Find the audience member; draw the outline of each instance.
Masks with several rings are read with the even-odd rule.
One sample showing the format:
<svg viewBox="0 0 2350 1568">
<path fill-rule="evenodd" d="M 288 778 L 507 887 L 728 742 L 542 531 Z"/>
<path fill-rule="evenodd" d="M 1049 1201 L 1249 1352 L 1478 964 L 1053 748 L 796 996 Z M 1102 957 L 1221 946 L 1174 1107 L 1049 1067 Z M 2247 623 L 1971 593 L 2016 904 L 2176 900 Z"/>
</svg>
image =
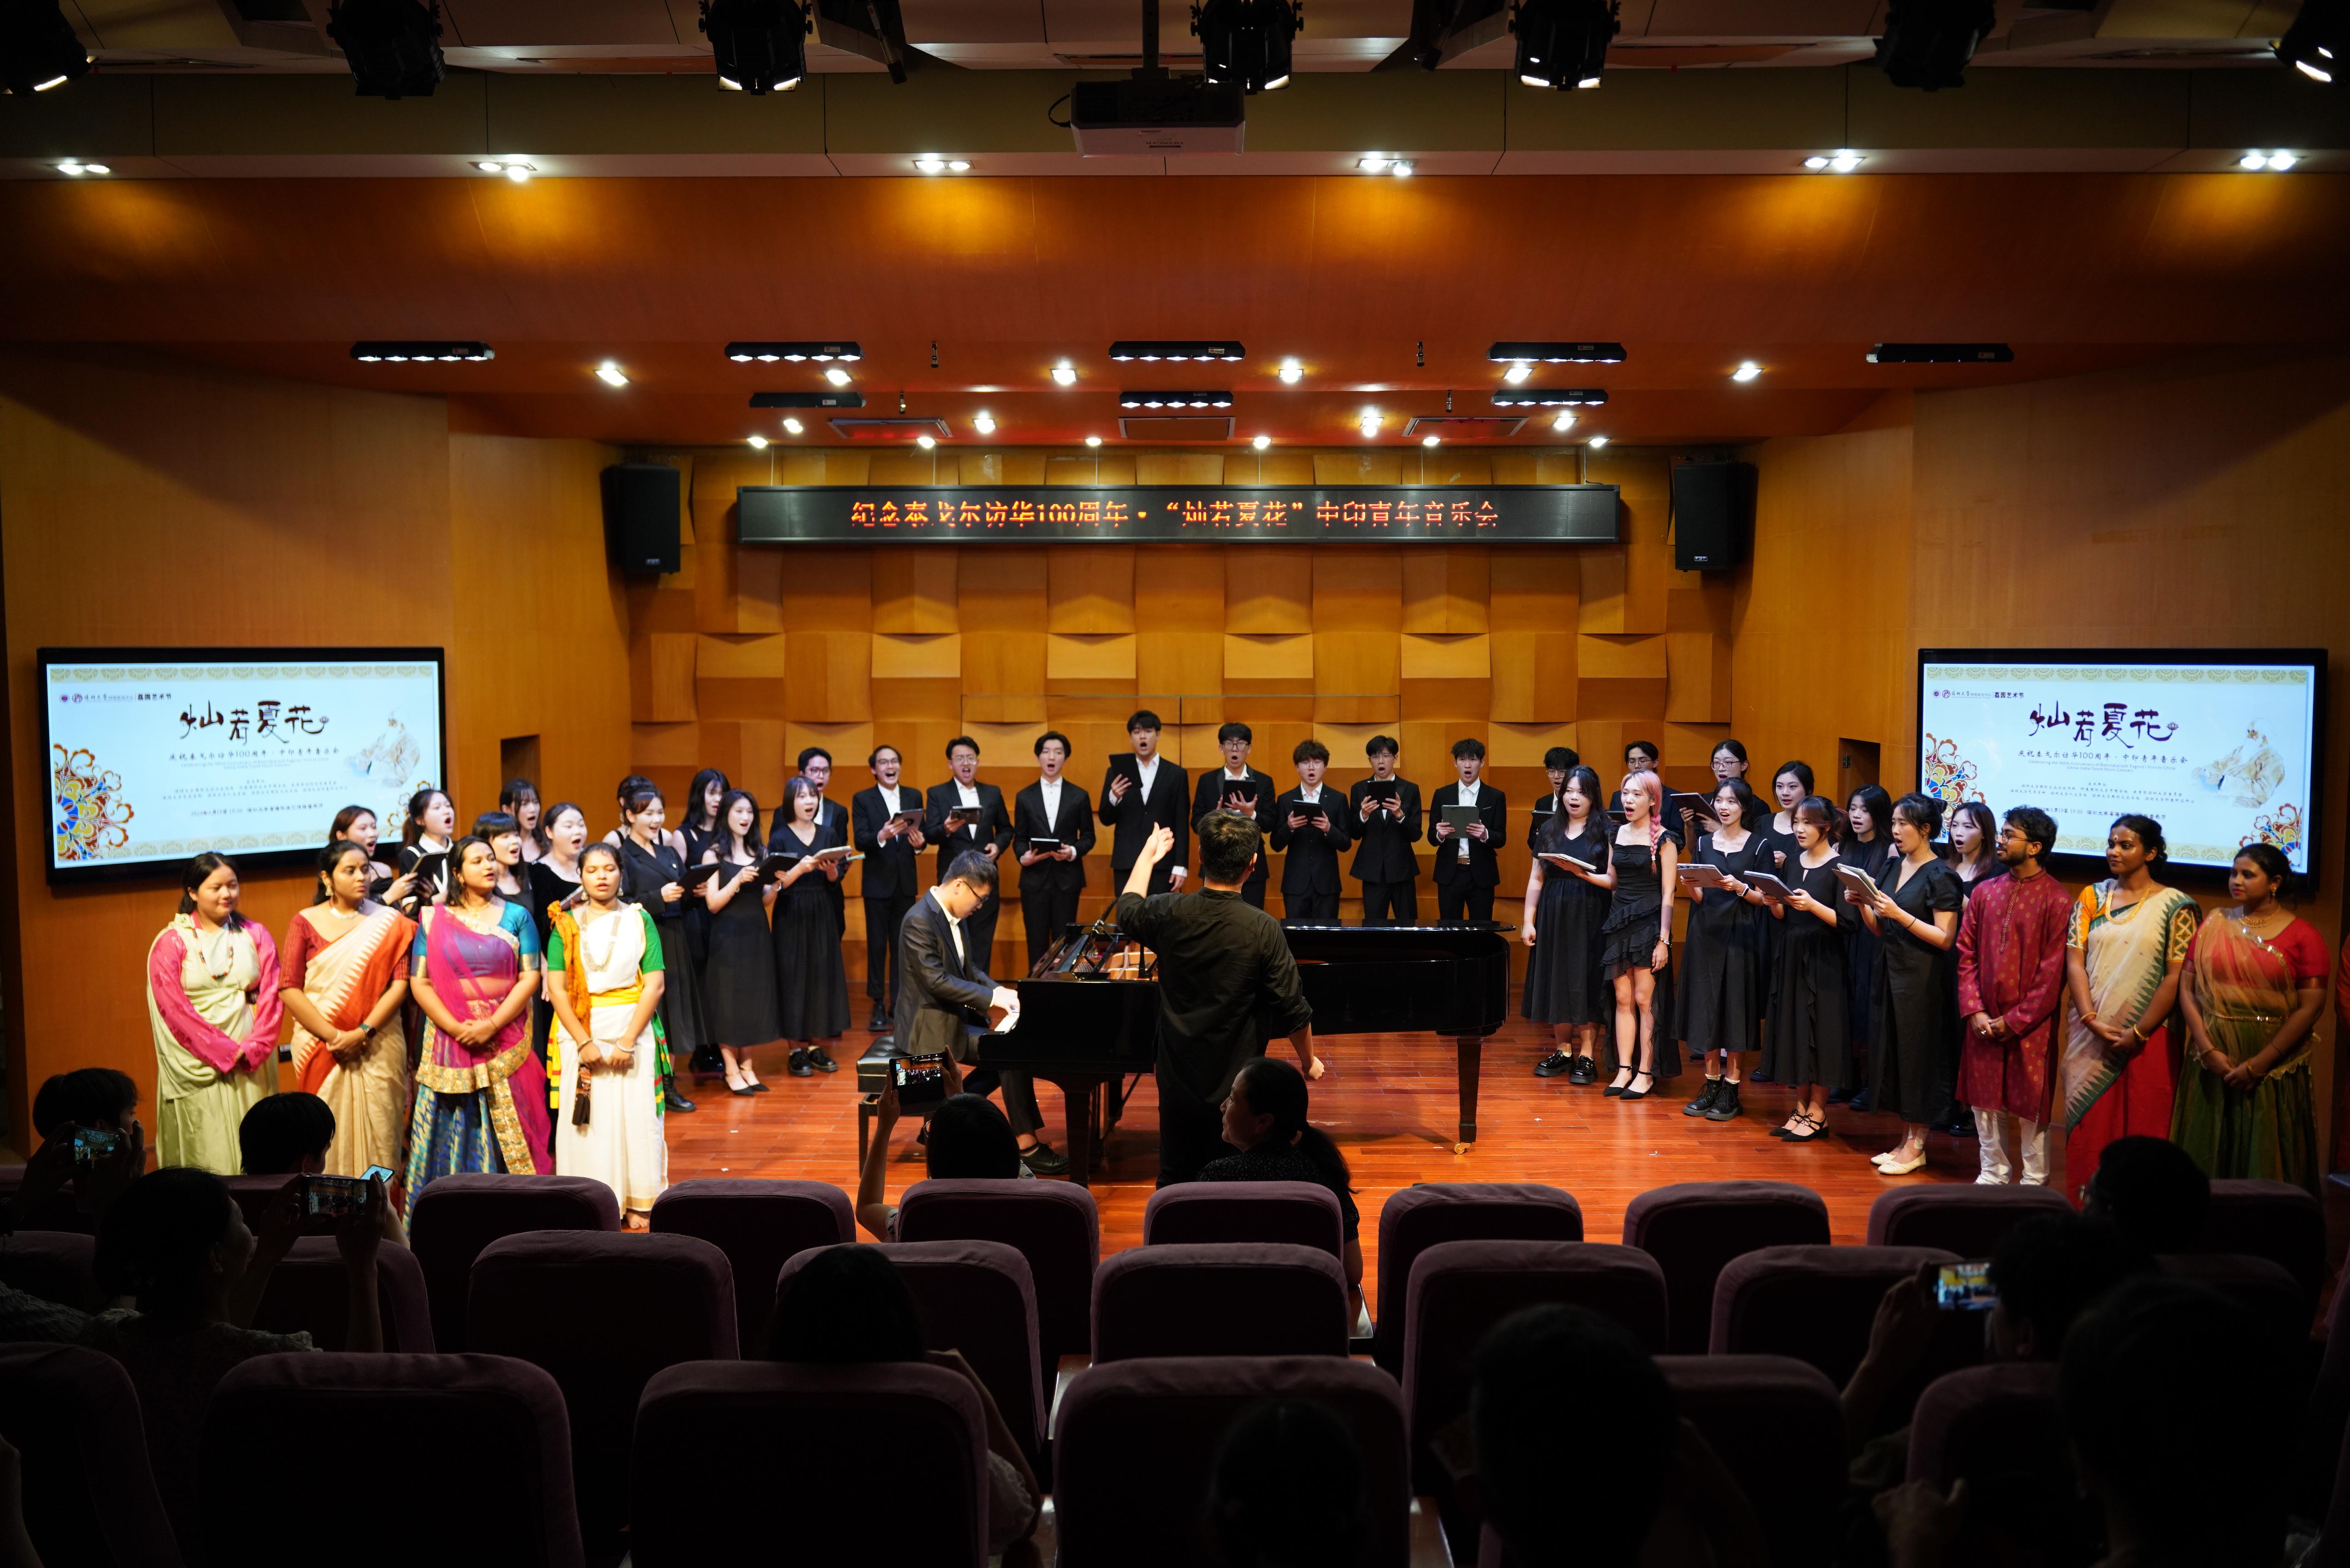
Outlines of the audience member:
<svg viewBox="0 0 2350 1568">
<path fill-rule="evenodd" d="M 104 1069 L 88 1069 L 50 1078 L 36 1103 L 46 1113 L 36 1122 L 45 1139 L 26 1163 L 19 1187 L 0 1207 L 0 1236 L 11 1235 L 71 1185 L 79 1209 L 99 1223 L 115 1198 L 140 1176 L 145 1158 L 143 1130 L 134 1117 L 115 1143 L 85 1165 L 77 1161 L 77 1137 L 82 1129 L 73 1119 L 52 1119 L 59 1100 L 50 1093 L 65 1079 L 89 1075 L 121 1077 Z M 57 1303 L 0 1282 L 0 1343 L 68 1343 L 79 1339 L 91 1319 L 81 1304 Z"/>
<path fill-rule="evenodd" d="M 1295 1066 L 1282 1059 L 1258 1056 L 1241 1067 L 1222 1105 L 1222 1140 L 1239 1152 L 1211 1160 L 1198 1173 L 1200 1181 L 1304 1181 L 1325 1187 L 1336 1196 L 1342 1214 L 1343 1258 L 1350 1288 L 1359 1293 L 1363 1264 L 1359 1238 L 1359 1212 L 1354 1198 L 1347 1161 L 1329 1136 L 1309 1124 L 1307 1081 Z"/>
<path fill-rule="evenodd" d="M 1362 1455 L 1354 1438 L 1338 1417 L 1311 1400 L 1269 1400 L 1241 1417 L 1224 1435 L 1215 1459 L 1206 1509 L 1208 1529 L 1224 1568 L 1352 1568 L 1358 1561 L 1369 1510 Z"/>
<path fill-rule="evenodd" d="M 313 1176 L 322 1174 L 338 1128 L 334 1110 L 321 1096 L 294 1090 L 267 1096 L 247 1112 L 238 1130 L 244 1175 Z M 404 1246 L 407 1239 L 397 1203 L 387 1207 L 382 1239 Z"/>
<path fill-rule="evenodd" d="M 213 1389 L 233 1366 L 257 1355 L 313 1350 L 308 1334 L 275 1334 L 248 1327 L 271 1272 L 303 1231 L 307 1182 L 295 1180 L 270 1204 L 256 1240 L 223 1179 L 193 1168 L 168 1168 L 133 1181 L 107 1215 L 98 1239 L 94 1268 L 109 1293 L 135 1299 L 136 1308 L 102 1312 L 88 1325 L 81 1341 L 123 1363 L 138 1393 L 157 1486 L 189 1562 L 203 1560 L 198 1538 L 198 1445 L 204 1410 Z M 334 1225 L 348 1275 L 347 1346 L 354 1351 L 380 1351 L 382 1341 L 375 1262 L 389 1192 L 380 1180 L 369 1184 L 367 1200 Z"/>
<path fill-rule="evenodd" d="M 1021 1157 L 1008 1117 L 985 1096 L 962 1092 L 960 1069 L 951 1060 L 945 1064 L 947 1096 L 931 1113 L 921 1133 L 928 1177 L 943 1179 L 1036 1179 Z M 895 1085 L 885 1088 L 878 1098 L 875 1124 L 861 1169 L 857 1208 L 858 1220 L 878 1241 L 896 1240 L 899 1209 L 885 1202 L 886 1167 L 892 1131 L 903 1113 Z"/>
<path fill-rule="evenodd" d="M 767 1357 L 774 1361 L 836 1366 L 893 1362 L 922 1362 L 955 1372 L 972 1386 L 984 1414 L 989 1449 L 988 1548 L 991 1556 L 1032 1535 L 1040 1516 L 1044 1492 L 987 1389 L 957 1350 L 928 1351 L 920 1319 L 910 1293 L 883 1251 L 848 1243 L 825 1249 L 795 1274 L 781 1298 L 770 1326 Z"/>
<path fill-rule="evenodd" d="M 2210 1179 L 2182 1147 L 2162 1137 L 2133 1134 L 2107 1143 L 2083 1189 L 2083 1213 L 2109 1223 L 2149 1253 L 2192 1251 L 2200 1244 L 2210 1209 Z"/>
<path fill-rule="evenodd" d="M 60 1124 L 70 1123 L 83 1128 L 127 1132 L 136 1124 L 135 1113 L 140 1102 L 136 1083 L 126 1074 L 111 1068 L 86 1067 L 50 1076 L 36 1094 L 30 1116 L 37 1135 L 46 1139 L 55 1136 Z"/>
</svg>

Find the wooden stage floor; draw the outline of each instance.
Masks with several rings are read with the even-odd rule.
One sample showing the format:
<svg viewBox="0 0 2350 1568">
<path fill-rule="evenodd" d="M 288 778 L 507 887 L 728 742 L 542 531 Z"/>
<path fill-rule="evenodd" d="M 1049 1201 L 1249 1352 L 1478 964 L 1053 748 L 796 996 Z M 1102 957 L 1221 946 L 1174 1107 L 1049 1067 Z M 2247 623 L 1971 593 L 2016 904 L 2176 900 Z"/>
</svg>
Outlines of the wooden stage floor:
<svg viewBox="0 0 2350 1568">
<path fill-rule="evenodd" d="M 1789 1114 L 1790 1092 L 1771 1085 L 1749 1085 L 1740 1120 L 1718 1124 L 1681 1114 L 1700 1082 L 1691 1066 L 1649 1098 L 1626 1106 L 1591 1087 L 1534 1078 L 1529 1069 L 1548 1049 L 1537 1028 L 1515 1021 L 1485 1044 L 1478 1141 L 1465 1156 L 1451 1152 L 1456 1110 L 1452 1044 L 1429 1036 L 1378 1035 L 1335 1038 L 1322 1047 L 1328 1073 L 1314 1090 L 1314 1119 L 1341 1145 L 1354 1173 L 1362 1219 L 1366 1294 L 1375 1294 L 1377 1218 L 1388 1195 L 1419 1181 L 1534 1180 L 1562 1187 L 1580 1200 L 1589 1240 L 1619 1241 L 1625 1208 L 1638 1192 L 1677 1181 L 1742 1179 L 1793 1180 L 1815 1189 L 1827 1202 L 1835 1241 L 1860 1243 L 1873 1199 L 1898 1184 L 1973 1179 L 1979 1166 L 1975 1140 L 1933 1136 L 1927 1169 L 1897 1179 L 1879 1177 L 1868 1158 L 1898 1140 L 1892 1117 L 1831 1111 L 1831 1138 L 1793 1147 L 1767 1136 Z M 759 1052 L 759 1068 L 772 1093 L 734 1097 L 717 1078 L 689 1088 L 700 1110 L 667 1118 L 671 1181 L 722 1175 L 825 1179 L 855 1193 L 857 1105 L 852 1055 L 872 1038 L 859 1031 L 843 1038 L 839 1074 L 794 1080 L 780 1045 Z M 1156 1177 L 1156 1094 L 1147 1075 L 1137 1088 L 1091 1186 L 1100 1206 L 1104 1254 L 1139 1243 L 1142 1211 Z M 910 1126 L 900 1123 L 887 1184 L 891 1200 L 924 1173 Z M 1038 1085 L 1048 1140 L 1059 1144 L 1063 1104 L 1056 1089 Z"/>
</svg>

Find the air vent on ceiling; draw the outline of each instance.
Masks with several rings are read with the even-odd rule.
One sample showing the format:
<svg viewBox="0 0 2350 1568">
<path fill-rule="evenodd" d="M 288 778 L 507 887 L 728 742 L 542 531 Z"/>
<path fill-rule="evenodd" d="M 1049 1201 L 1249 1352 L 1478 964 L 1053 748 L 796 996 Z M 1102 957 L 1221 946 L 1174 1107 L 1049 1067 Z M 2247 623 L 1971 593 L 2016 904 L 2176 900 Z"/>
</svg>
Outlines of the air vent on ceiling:
<svg viewBox="0 0 2350 1568">
<path fill-rule="evenodd" d="M 1445 441 L 1490 441 L 1515 435 L 1528 421 L 1523 417 L 1501 416 L 1416 416 L 1406 424 L 1405 436 L 1419 440 L 1433 435 Z"/>
<path fill-rule="evenodd" d="M 836 418 L 827 421 L 837 434 L 847 440 L 910 442 L 925 434 L 942 441 L 951 435 L 949 428 L 944 420 L 934 418 L 894 418 L 890 417 Z"/>
</svg>

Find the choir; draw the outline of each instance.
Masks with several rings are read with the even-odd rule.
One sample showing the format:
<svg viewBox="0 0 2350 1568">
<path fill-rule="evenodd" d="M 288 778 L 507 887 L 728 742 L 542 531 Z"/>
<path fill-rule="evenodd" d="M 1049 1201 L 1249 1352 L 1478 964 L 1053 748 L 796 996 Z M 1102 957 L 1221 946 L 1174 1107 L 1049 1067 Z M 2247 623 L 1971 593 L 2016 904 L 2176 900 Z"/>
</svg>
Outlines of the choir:
<svg viewBox="0 0 2350 1568">
<path fill-rule="evenodd" d="M 695 774 L 675 825 L 661 789 L 634 774 L 618 787 L 618 826 L 592 845 L 586 810 L 514 779 L 462 837 L 450 795 L 429 786 L 410 798 L 392 864 L 378 857 L 381 823 L 356 805 L 333 818 L 311 898 L 279 943 L 240 914 L 236 867 L 219 854 L 197 856 L 147 965 L 163 1160 L 234 1172 L 240 1117 L 272 1085 L 264 1066 L 286 1013 L 295 1080 L 336 1112 L 328 1172 L 398 1171 L 407 1197 L 447 1171 L 566 1171 L 607 1180 L 638 1225 L 664 1182 L 663 1116 L 691 1111 L 671 1064 L 691 1060 L 739 1096 L 764 1093 L 754 1049 L 785 1041 L 792 1076 L 832 1073 L 852 1015 L 842 950 L 844 870 L 862 861 L 872 1033 L 899 1011 L 899 931 L 926 883 L 919 857 L 1015 858 L 1030 962 L 1074 919 L 1101 824 L 1119 881 L 1159 826 L 1177 841 L 1152 886 L 1180 888 L 1189 837 L 1217 811 L 1255 820 L 1284 860 L 1281 895 L 1292 922 L 1336 921 L 1344 873 L 1357 881 L 1367 924 L 1418 920 L 1419 842 L 1431 843 L 1440 919 L 1490 920 L 1512 823 L 1474 737 L 1451 747 L 1455 776 L 1423 804 L 1390 736 L 1367 742 L 1367 774 L 1339 791 L 1322 742 L 1299 742 L 1289 789 L 1253 767 L 1247 724 L 1218 731 L 1222 764 L 1192 782 L 1159 753 L 1160 720 L 1139 711 L 1096 798 L 1068 775 L 1073 746 L 1058 731 L 1035 739 L 1036 776 L 1007 807 L 968 735 L 946 746 L 947 779 L 925 792 L 904 781 L 902 753 L 882 744 L 866 759 L 874 782 L 846 807 L 826 798 L 832 756 L 806 750 L 763 838 L 761 803 L 712 769 Z M 1888 1177 L 1920 1169 L 1934 1131 L 1976 1137 L 1981 1182 L 2044 1182 L 2059 1130 L 2084 1177 L 2113 1138 L 2148 1132 L 2178 1140 L 2213 1175 L 2315 1182 L 2320 1162 L 2308 1069 L 2327 963 L 2315 930 L 2283 908 L 2293 873 L 2272 846 L 2247 846 L 2229 878 L 2233 906 L 2210 912 L 2157 877 L 2167 856 L 2159 823 L 2132 813 L 2111 825 L 2106 877 L 2071 896 L 2044 867 L 2058 829 L 2045 811 L 1859 787 L 1838 808 L 1799 759 L 1775 770 L 1768 802 L 1749 784 L 1746 748 L 1731 739 L 1713 750 L 1710 796 L 1667 791 L 1652 742 L 1632 742 L 1616 793 L 1568 747 L 1544 755 L 1549 790 L 1530 812 L 1523 1014 L 1552 1035 L 1534 1074 L 1636 1102 L 1678 1074 L 1684 1046 L 1704 1075 L 1685 1115 L 1733 1123 L 1750 1080 L 1793 1091 L 1780 1140 L 1823 1139 L 1832 1103 L 1898 1118 L 1900 1138 L 1874 1160 Z M 992 877 L 957 924 L 969 951 L 989 952 L 999 904 Z M 1243 895 L 1263 906 L 1263 857 Z"/>
</svg>

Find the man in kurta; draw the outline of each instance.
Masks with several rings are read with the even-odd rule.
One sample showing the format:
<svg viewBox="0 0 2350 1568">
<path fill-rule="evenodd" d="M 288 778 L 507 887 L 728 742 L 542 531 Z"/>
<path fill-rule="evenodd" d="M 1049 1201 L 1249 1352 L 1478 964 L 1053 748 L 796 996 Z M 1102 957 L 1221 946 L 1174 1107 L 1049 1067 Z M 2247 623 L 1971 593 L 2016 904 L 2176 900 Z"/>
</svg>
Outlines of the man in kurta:
<svg viewBox="0 0 2350 1568">
<path fill-rule="evenodd" d="M 2010 875 L 1981 886 L 1967 903 L 1959 935 L 1959 1005 L 1966 1024 L 1960 1067 L 1960 1097 L 1975 1109 L 1981 1153 L 1980 1184 L 2007 1184 L 2020 1179 L 2025 1186 L 2046 1184 L 2057 1014 L 2065 980 L 2064 957 L 2071 898 L 2043 863 L 2055 844 L 2056 826 L 2047 813 L 2027 805 L 2006 812 L 1996 849 Z M 2017 1153 L 2009 1152 L 2009 1124 L 2014 1124 Z"/>
</svg>

